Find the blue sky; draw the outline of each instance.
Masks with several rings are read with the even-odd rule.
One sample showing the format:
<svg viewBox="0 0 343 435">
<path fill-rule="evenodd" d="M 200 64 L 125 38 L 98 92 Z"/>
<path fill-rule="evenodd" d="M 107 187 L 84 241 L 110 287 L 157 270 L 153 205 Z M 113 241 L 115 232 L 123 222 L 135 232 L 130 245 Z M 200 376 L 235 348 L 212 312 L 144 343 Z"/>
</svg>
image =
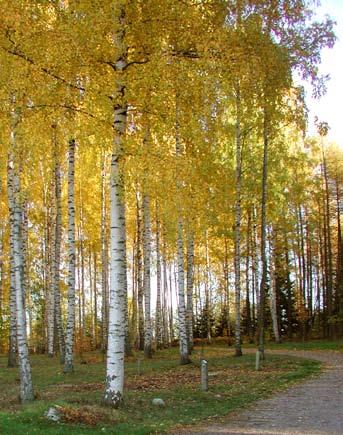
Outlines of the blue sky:
<svg viewBox="0 0 343 435">
<path fill-rule="evenodd" d="M 333 49 L 327 49 L 323 50 L 320 71 L 325 74 L 329 74 L 331 78 L 327 85 L 327 94 L 319 100 L 313 100 L 308 90 L 307 103 L 310 110 L 309 125 L 309 133 L 314 133 L 315 129 L 313 123 L 314 116 L 318 116 L 321 121 L 328 121 L 330 128 L 329 139 L 338 143 L 343 149 L 343 0 L 322 0 L 320 9 L 318 7 L 318 15 L 323 17 L 326 13 L 337 22 L 335 32 L 338 38 Z"/>
</svg>

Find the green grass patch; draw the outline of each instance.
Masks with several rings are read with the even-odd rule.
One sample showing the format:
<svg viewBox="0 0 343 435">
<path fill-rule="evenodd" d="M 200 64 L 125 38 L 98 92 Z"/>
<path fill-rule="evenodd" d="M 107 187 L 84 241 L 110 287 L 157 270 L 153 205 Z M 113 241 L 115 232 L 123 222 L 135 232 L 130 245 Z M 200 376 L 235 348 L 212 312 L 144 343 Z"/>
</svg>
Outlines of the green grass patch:
<svg viewBox="0 0 343 435">
<path fill-rule="evenodd" d="M 57 358 L 49 359 L 45 356 L 32 356 L 32 362 L 34 383 L 38 399 L 30 405 L 22 406 L 18 403 L 18 373 L 16 369 L 6 369 L 6 357 L 0 357 L 0 433 L 9 435 L 24 434 L 104 434 L 141 434 L 160 433 L 179 425 L 185 425 L 198 423 L 206 419 L 223 417 L 229 412 L 266 396 L 308 376 L 319 373 L 320 363 L 281 355 L 268 355 L 259 373 L 254 370 L 254 354 L 247 354 L 240 358 L 235 358 L 231 350 L 226 347 L 215 344 L 204 348 L 204 356 L 201 349 L 196 349 L 192 357 L 193 363 L 186 366 L 179 366 L 177 349 L 170 349 L 157 353 L 151 361 L 143 360 L 141 353 L 128 360 L 126 366 L 126 388 L 124 405 L 119 411 L 101 407 L 105 369 L 100 354 L 86 354 L 87 364 L 76 364 L 74 374 L 64 375 Z M 209 379 L 210 391 L 200 392 L 200 370 L 199 365 L 202 355 L 209 361 Z M 43 415 L 53 405 L 60 406 L 64 413 L 64 421 L 60 423 L 49 422 Z M 157 408 L 152 405 L 152 398 L 161 397 L 166 403 L 165 408 Z M 141 358 L 140 368 L 141 374 L 137 373 L 138 367 L 137 358 Z"/>
<path fill-rule="evenodd" d="M 321 340 L 317 340 L 305 341 L 294 342 L 292 341 L 279 344 L 272 343 L 268 343 L 268 348 L 274 349 L 297 350 L 321 350 L 325 351 L 330 350 L 336 351 L 343 352 L 343 340 Z"/>
</svg>

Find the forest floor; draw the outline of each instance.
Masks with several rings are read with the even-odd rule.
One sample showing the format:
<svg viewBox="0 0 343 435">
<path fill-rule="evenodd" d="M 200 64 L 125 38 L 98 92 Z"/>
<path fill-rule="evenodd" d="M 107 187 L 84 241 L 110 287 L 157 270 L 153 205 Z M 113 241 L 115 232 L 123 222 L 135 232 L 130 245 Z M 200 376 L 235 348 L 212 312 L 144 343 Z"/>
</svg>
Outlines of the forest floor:
<svg viewBox="0 0 343 435">
<path fill-rule="evenodd" d="M 317 360 L 323 363 L 323 371 L 321 375 L 302 384 L 291 387 L 287 391 L 279 393 L 268 399 L 259 400 L 242 411 L 233 411 L 220 423 L 190 429 L 189 427 L 183 430 L 173 431 L 174 434 L 213 434 L 250 435 L 254 434 L 273 435 L 279 434 L 286 435 L 339 435 L 343 434 L 343 352 L 336 350 L 300 350 L 296 351 L 286 350 L 274 350 L 273 354 L 298 356 L 308 359 Z"/>
<path fill-rule="evenodd" d="M 321 372 L 321 363 L 312 359 L 303 359 L 296 356 L 280 354 L 269 355 L 260 371 L 255 371 L 254 354 L 248 350 L 242 358 L 233 357 L 233 350 L 223 344 L 215 343 L 210 346 L 196 348 L 192 356 L 193 363 L 185 366 L 178 365 L 178 348 L 162 350 L 155 354 L 153 360 L 144 360 L 139 352 L 126 360 L 126 373 L 125 404 L 120 410 L 114 410 L 100 406 L 103 393 L 105 372 L 103 357 L 99 352 L 88 353 L 83 356 L 87 364 L 81 364 L 78 357 L 75 366 L 75 373 L 64 375 L 57 357 L 50 359 L 43 355 L 32 355 L 33 378 L 37 399 L 34 403 L 23 406 L 18 403 L 18 387 L 19 381 L 17 369 L 8 369 L 6 356 L 0 356 L 0 433 L 9 435 L 22 434 L 104 434 L 139 434 L 160 433 L 173 429 L 188 427 L 183 433 L 191 432 L 189 425 L 218 422 L 230 412 L 246 406 L 253 402 L 270 396 L 309 376 L 315 377 Z M 209 361 L 209 392 L 200 392 L 200 361 L 203 357 Z M 44 414 L 52 406 L 58 406 L 63 418 L 61 422 L 55 423 L 47 420 Z M 165 407 L 157 407 L 152 404 L 153 398 L 162 398 L 165 402 Z M 342 342 L 338 347 L 343 348 Z"/>
</svg>

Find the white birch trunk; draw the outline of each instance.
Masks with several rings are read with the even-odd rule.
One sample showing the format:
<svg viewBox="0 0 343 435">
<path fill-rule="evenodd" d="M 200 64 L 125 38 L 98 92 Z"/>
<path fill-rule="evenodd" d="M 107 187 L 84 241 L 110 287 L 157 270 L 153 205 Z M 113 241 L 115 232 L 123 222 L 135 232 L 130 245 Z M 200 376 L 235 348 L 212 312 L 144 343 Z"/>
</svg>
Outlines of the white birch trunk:
<svg viewBox="0 0 343 435">
<path fill-rule="evenodd" d="M 55 162 L 55 166 L 54 170 L 55 174 L 55 197 L 56 205 L 55 228 L 55 236 L 54 234 L 55 242 L 54 247 L 55 247 L 53 268 L 53 284 L 55 311 L 55 322 L 60 354 L 60 360 L 61 364 L 64 364 L 65 352 L 65 342 L 62 321 L 61 304 L 60 297 L 61 299 L 60 282 L 60 261 L 61 253 L 62 219 L 61 190 L 61 172 L 58 153 L 58 149 L 56 135 L 56 126 L 53 126 L 54 157 Z"/>
<path fill-rule="evenodd" d="M 22 208 L 20 194 L 20 181 L 18 172 L 14 164 L 14 156 L 18 155 L 15 130 L 18 122 L 15 108 L 12 112 L 11 139 L 11 146 L 13 154 L 9 159 L 9 170 L 13 183 L 13 239 L 14 273 L 14 278 L 16 302 L 16 322 L 18 354 L 20 378 L 20 399 L 23 404 L 34 400 L 33 386 L 31 372 L 31 367 L 29 359 L 29 353 L 27 341 L 26 320 L 26 316 L 24 303 L 23 284 L 23 259 L 21 233 L 22 219 Z"/>
<path fill-rule="evenodd" d="M 276 283 L 275 270 L 275 247 L 273 244 L 272 239 L 270 242 L 270 299 L 269 297 L 273 329 L 276 344 L 281 342 L 279 330 L 277 311 Z"/>
<path fill-rule="evenodd" d="M 68 159 L 68 303 L 66 335 L 65 359 L 64 372 L 67 373 L 73 371 L 73 357 L 74 341 L 75 319 L 75 264 L 76 260 L 75 239 L 75 185 L 74 181 L 75 177 L 75 140 L 71 139 L 69 142 Z"/>
<path fill-rule="evenodd" d="M 167 346 L 171 344 L 170 330 L 169 319 L 168 293 L 168 281 L 167 270 L 166 251 L 165 240 L 163 243 L 162 261 L 163 275 L 163 325 L 164 325 L 163 329 L 164 333 L 163 336 L 164 346 Z"/>
<path fill-rule="evenodd" d="M 23 263 L 22 252 L 21 233 L 20 229 L 22 220 L 22 213 L 19 195 L 20 193 L 20 189 L 19 178 L 17 174 L 14 174 L 14 186 L 15 198 L 13 238 L 14 264 L 15 267 L 14 272 L 15 277 L 16 301 L 17 336 L 18 355 L 19 359 L 20 381 L 20 399 L 22 403 L 25 403 L 33 400 L 34 398 L 33 388 L 27 340 L 26 323 L 26 318 L 23 293 Z"/>
<path fill-rule="evenodd" d="M 8 360 L 8 367 L 17 367 L 17 352 L 16 311 L 15 277 L 14 272 L 15 268 L 14 259 L 14 231 L 13 233 L 14 225 L 14 202 L 13 179 L 13 166 L 12 157 L 9 155 L 7 178 L 7 186 L 9 209 L 10 231 L 10 297 L 9 301 L 10 311 L 9 347 Z"/>
<path fill-rule="evenodd" d="M 93 283 L 94 281 L 94 292 L 93 290 L 94 298 L 94 312 L 93 310 L 94 317 L 94 321 L 93 319 L 94 325 L 94 348 L 97 349 L 98 345 L 98 304 L 97 283 L 97 256 L 95 251 L 93 254 L 93 262 L 94 278 Z"/>
<path fill-rule="evenodd" d="M 55 229 L 55 224 L 54 220 L 55 212 L 55 205 L 54 196 L 52 192 L 52 196 L 50 212 L 50 222 L 51 226 L 49 229 L 49 238 L 50 246 L 48 246 L 49 252 L 50 261 L 49 268 L 49 286 L 47 290 L 46 310 L 47 310 L 47 347 L 48 356 L 52 358 L 54 354 L 54 350 L 55 314 L 55 295 L 54 291 L 55 287 L 55 235 L 54 237 Z M 54 192 L 55 190 L 54 184 L 55 180 L 52 181 L 51 191 Z"/>
<path fill-rule="evenodd" d="M 126 66 L 126 48 L 124 42 L 124 35 L 125 1 L 119 1 L 116 5 L 116 15 L 115 19 L 118 29 L 114 37 L 115 45 L 118 53 L 115 65 L 117 72 L 116 89 L 114 113 L 114 144 L 111 165 L 110 188 L 110 248 L 111 252 L 110 283 L 109 319 L 108 330 L 108 343 L 106 367 L 106 384 L 104 398 L 104 403 L 110 406 L 118 407 L 123 399 L 125 339 L 126 326 L 125 317 L 127 298 L 126 253 L 126 232 L 125 217 L 124 184 L 121 162 L 123 150 L 123 143 L 126 131 L 127 109 L 125 98 L 125 85 L 121 77 Z"/>
<path fill-rule="evenodd" d="M 55 176 L 55 199 L 56 203 L 55 212 L 56 212 L 55 221 L 54 247 L 55 251 L 53 257 L 53 281 L 54 303 L 55 306 L 54 311 L 56 330 L 60 353 L 60 360 L 61 364 L 64 364 L 64 358 L 65 348 L 63 328 L 62 322 L 61 301 L 60 276 L 61 248 L 62 226 L 62 215 L 61 192 L 61 171 L 58 153 L 58 148 L 56 134 L 56 130 L 57 126 L 54 124 L 52 128 L 53 132 L 54 158 L 55 162 L 54 174 Z"/>
<path fill-rule="evenodd" d="M 105 186 L 106 172 L 105 173 L 106 161 L 103 155 L 102 165 L 101 184 L 102 182 L 101 199 L 101 262 L 102 266 L 101 271 L 101 284 L 102 306 L 102 310 L 101 315 L 102 319 L 101 326 L 101 348 L 104 353 L 107 348 L 108 322 L 108 301 L 109 297 L 108 292 L 108 253 L 106 235 L 106 190 Z"/>
<path fill-rule="evenodd" d="M 163 347 L 163 341 L 162 328 L 163 324 L 162 320 L 161 301 L 161 264 L 160 241 L 160 224 L 158 214 L 158 205 L 156 202 L 156 273 L 157 285 L 156 308 L 156 336 L 157 348 L 160 349 Z"/>
<path fill-rule="evenodd" d="M 189 355 L 189 345 L 187 333 L 186 311 L 185 296 L 185 284 L 184 276 L 185 272 L 183 246 L 183 224 L 181 204 L 181 199 L 179 196 L 178 201 L 178 209 L 177 232 L 177 278 L 178 300 L 179 337 L 180 357 L 180 364 L 187 364 L 190 362 Z M 179 105 L 179 98 L 177 93 L 176 95 L 176 122 L 175 126 L 176 160 L 177 169 L 182 156 L 182 146 L 180 134 Z M 181 181 L 183 180 L 178 179 L 177 183 L 179 193 L 181 189 Z"/>
<path fill-rule="evenodd" d="M 194 241 L 193 234 L 188 234 L 187 243 L 187 329 L 189 345 L 189 350 L 193 349 L 193 291 L 194 269 Z"/>
<path fill-rule="evenodd" d="M 125 337 L 125 309 L 127 285 L 126 279 L 126 259 L 125 220 L 125 208 L 123 200 L 123 183 L 119 171 L 118 157 L 114 154 L 112 159 L 111 168 L 111 189 L 110 193 L 111 209 L 110 248 L 111 252 L 110 267 L 110 297 L 109 310 L 108 343 L 106 369 L 106 386 L 104 402 L 115 407 L 119 406 L 123 397 L 124 371 Z M 124 118 L 123 112 L 116 115 L 120 118 Z"/>
<path fill-rule="evenodd" d="M 136 196 L 137 218 L 137 272 L 137 291 L 138 313 L 138 350 L 144 350 L 144 307 L 143 309 L 144 290 L 142 280 L 142 223 L 139 198 L 137 191 Z"/>
<path fill-rule="evenodd" d="M 80 352 L 81 360 L 83 360 L 83 344 L 86 337 L 86 312 L 85 289 L 85 263 L 84 234 L 84 229 L 83 206 L 83 199 L 81 195 L 81 187 L 80 190 L 80 198 L 79 202 L 80 206 L 79 208 L 80 212 L 80 224 L 78 233 L 80 246 L 79 251 L 79 264 L 81 277 L 80 284 L 80 298 L 79 300 L 81 309 L 80 324 L 81 329 L 80 332 L 81 343 L 82 343 Z"/>
<path fill-rule="evenodd" d="M 174 320 L 173 301 L 173 296 L 172 277 L 172 267 L 170 264 L 169 273 L 169 299 L 170 303 L 169 316 L 169 321 L 170 339 L 170 343 L 172 344 L 174 340 Z"/>
<path fill-rule="evenodd" d="M 179 217 L 178 221 L 177 252 L 177 266 L 178 274 L 177 272 L 178 296 L 178 307 L 179 327 L 179 331 L 180 339 L 179 337 L 180 353 L 180 364 L 187 364 L 190 362 L 189 355 L 189 345 L 187 333 L 186 317 L 185 294 L 184 269 L 183 239 L 183 223 L 181 218 Z"/>
<path fill-rule="evenodd" d="M 267 275 L 268 271 L 266 247 L 267 216 L 267 199 L 268 177 L 268 163 L 269 141 L 269 123 L 267 111 L 267 102 L 265 101 L 264 113 L 263 136 L 264 141 L 263 154 L 262 188 L 261 209 L 261 252 L 262 274 L 260 286 L 258 321 L 258 348 L 262 361 L 264 358 L 264 343 L 265 339 L 264 335 L 265 309 L 265 299 L 267 288 Z"/>
<path fill-rule="evenodd" d="M 151 313 L 151 231 L 150 208 L 150 199 L 148 195 L 144 195 L 143 200 L 144 226 L 143 240 L 144 250 L 144 278 L 143 282 L 144 292 L 144 305 L 145 311 L 144 334 L 144 354 L 146 358 L 152 358 L 152 336 Z"/>
<path fill-rule="evenodd" d="M 235 356 L 242 356 L 241 341 L 241 306 L 240 302 L 241 298 L 241 275 L 240 271 L 241 253 L 241 188 L 242 170 L 241 166 L 242 162 L 241 149 L 241 105 L 239 84 L 236 89 L 236 187 L 235 210 L 235 245 L 234 259 L 235 281 L 235 315 L 236 319 L 235 326 Z"/>
</svg>

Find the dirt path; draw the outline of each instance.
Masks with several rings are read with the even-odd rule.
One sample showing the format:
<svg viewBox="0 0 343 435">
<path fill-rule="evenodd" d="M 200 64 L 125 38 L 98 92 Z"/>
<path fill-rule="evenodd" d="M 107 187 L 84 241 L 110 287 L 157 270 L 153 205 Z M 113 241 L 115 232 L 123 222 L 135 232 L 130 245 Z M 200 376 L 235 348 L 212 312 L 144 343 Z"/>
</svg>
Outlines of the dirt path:
<svg viewBox="0 0 343 435">
<path fill-rule="evenodd" d="M 343 435 L 343 354 L 335 352 L 309 351 L 299 351 L 297 352 L 282 352 L 286 354 L 318 360 L 325 363 L 325 369 L 319 377 L 293 387 L 286 391 L 278 394 L 269 399 L 262 400 L 254 403 L 248 408 L 240 412 L 230 413 L 227 418 L 227 422 L 206 427 L 190 428 L 183 431 L 172 433 L 195 434 L 234 434 L 246 435 L 255 434 L 272 435 L 276 434 L 291 435 L 314 435 L 318 434 Z"/>
</svg>

